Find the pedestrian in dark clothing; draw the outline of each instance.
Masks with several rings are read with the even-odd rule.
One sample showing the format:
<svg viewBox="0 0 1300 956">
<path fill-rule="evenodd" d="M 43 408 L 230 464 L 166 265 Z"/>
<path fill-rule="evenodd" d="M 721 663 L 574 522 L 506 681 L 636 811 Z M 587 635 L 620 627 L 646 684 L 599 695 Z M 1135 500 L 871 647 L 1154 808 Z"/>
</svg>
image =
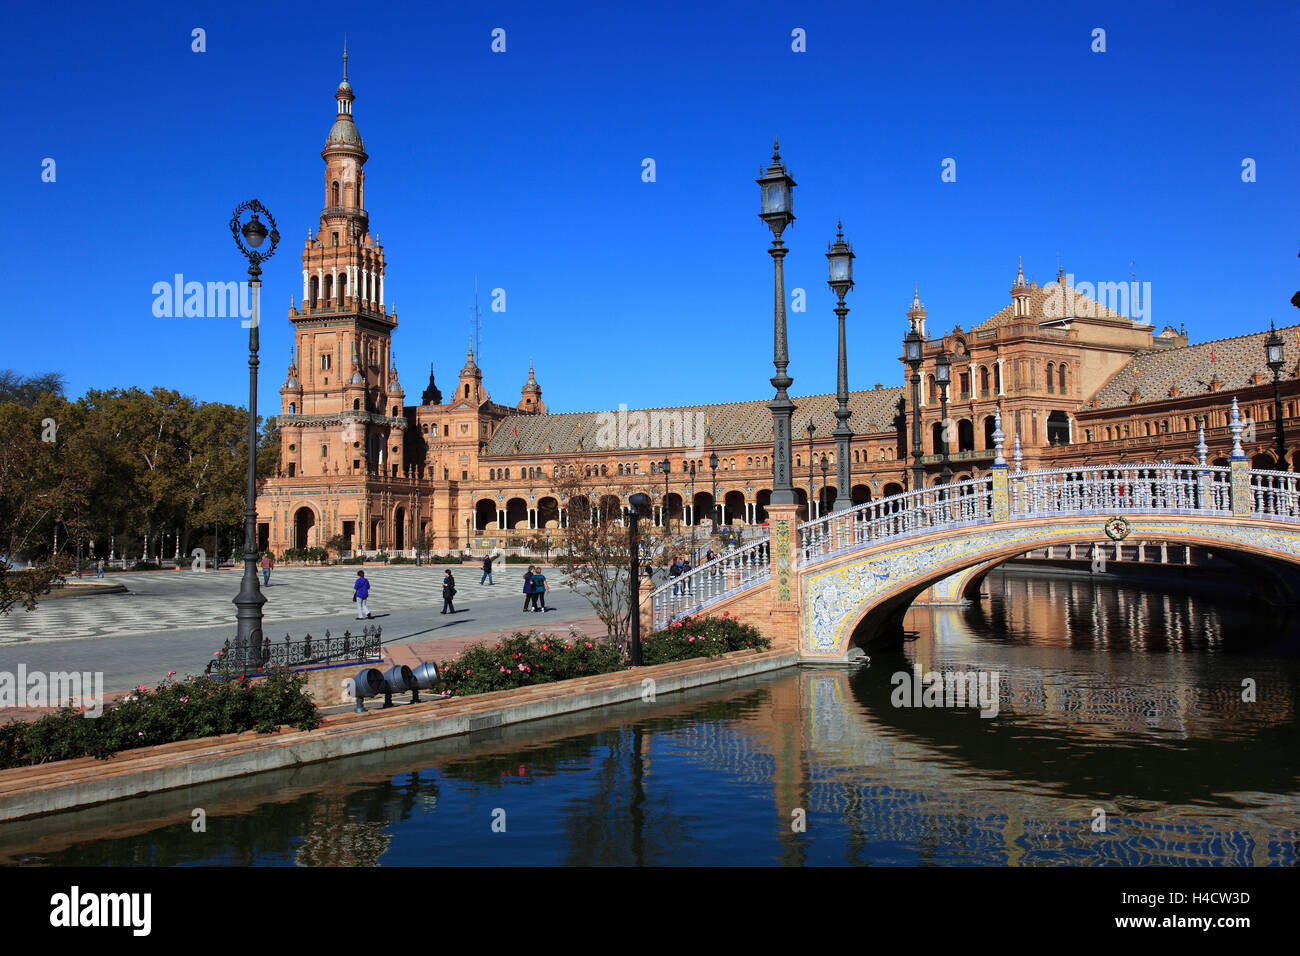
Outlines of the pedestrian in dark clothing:
<svg viewBox="0 0 1300 956">
<path fill-rule="evenodd" d="M 547 609 L 545 601 L 545 595 L 547 588 L 546 578 L 540 569 L 533 576 L 532 580 L 533 594 L 533 610 L 536 612 L 545 612 Z"/>
<path fill-rule="evenodd" d="M 453 601 L 456 590 L 454 579 L 450 570 L 447 570 L 443 579 L 442 592 L 444 603 L 442 614 L 452 613 L 456 613 Z"/>
<path fill-rule="evenodd" d="M 480 584 L 485 582 L 489 585 L 493 585 L 492 574 L 492 558 L 490 554 L 484 558 L 482 566 L 483 575 L 481 579 Z"/>
<path fill-rule="evenodd" d="M 525 598 L 523 610 L 528 612 L 533 601 L 533 590 L 532 586 L 533 574 L 533 566 L 529 566 L 524 576 L 523 587 L 523 591 Z"/>
<path fill-rule="evenodd" d="M 691 589 L 691 583 L 689 578 L 689 574 L 692 569 L 689 557 L 683 560 L 680 569 L 680 574 L 683 578 L 682 585 L 683 593 L 690 593 Z"/>
<path fill-rule="evenodd" d="M 682 574 L 681 564 L 680 560 L 674 558 L 669 570 L 669 575 L 673 580 L 673 594 L 677 596 L 678 592 L 679 584 L 676 580 Z"/>
</svg>

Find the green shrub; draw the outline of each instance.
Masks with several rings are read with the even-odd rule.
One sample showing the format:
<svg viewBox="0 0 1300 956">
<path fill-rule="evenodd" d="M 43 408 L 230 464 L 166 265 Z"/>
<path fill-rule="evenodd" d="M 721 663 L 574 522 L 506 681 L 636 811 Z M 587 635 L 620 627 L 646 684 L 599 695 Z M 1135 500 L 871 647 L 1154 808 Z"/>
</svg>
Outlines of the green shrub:
<svg viewBox="0 0 1300 956">
<path fill-rule="evenodd" d="M 593 641 L 583 634 L 573 634 L 571 639 L 533 632 L 517 633 L 491 647 L 481 644 L 468 647 L 455 659 L 440 663 L 440 672 L 446 688 L 455 696 L 465 696 L 617 671 L 625 666 L 621 650 L 608 641 Z"/>
<path fill-rule="evenodd" d="M 395 565 L 414 564 L 416 559 L 398 555 L 400 556 L 393 557 L 388 560 L 389 564 Z"/>
<path fill-rule="evenodd" d="M 772 641 L 761 636 L 755 627 L 737 621 L 725 612 L 723 617 L 685 618 L 647 636 L 642 641 L 643 662 L 648 665 L 700 657 L 706 657 L 739 650 L 769 650 Z"/>
<path fill-rule="evenodd" d="M 530 556 L 516 555 L 505 555 L 505 564 L 521 564 L 525 565 L 538 563 L 538 558 Z"/>
<path fill-rule="evenodd" d="M 360 565 L 365 562 L 365 558 L 362 556 L 356 556 L 348 558 L 340 559 L 335 563 L 341 565 Z"/>
<path fill-rule="evenodd" d="M 12 722 L 0 728 L 0 769 L 89 756 L 105 759 L 119 752 L 176 741 L 254 730 L 260 733 L 272 733 L 282 724 L 309 731 L 320 724 L 320 716 L 312 699 L 304 693 L 305 676 L 277 668 L 259 680 L 192 677 L 177 682 L 171 673 L 152 691 L 142 686 L 137 692 L 105 705 L 103 715 L 93 719 L 68 706 L 32 722 Z"/>
</svg>

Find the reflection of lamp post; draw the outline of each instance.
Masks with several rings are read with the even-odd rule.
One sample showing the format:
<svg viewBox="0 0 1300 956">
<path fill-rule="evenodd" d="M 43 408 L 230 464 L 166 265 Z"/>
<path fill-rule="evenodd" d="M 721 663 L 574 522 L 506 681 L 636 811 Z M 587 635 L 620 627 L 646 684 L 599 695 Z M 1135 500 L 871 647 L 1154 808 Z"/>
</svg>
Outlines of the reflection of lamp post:
<svg viewBox="0 0 1300 956">
<path fill-rule="evenodd" d="M 950 361 L 946 352 L 942 350 L 936 362 L 936 379 L 941 391 L 941 443 L 942 465 L 941 484 L 948 484 L 951 479 L 951 471 L 949 465 L 948 430 L 949 430 L 947 408 L 948 390 L 950 382 Z"/>
<path fill-rule="evenodd" d="M 813 504 L 816 494 L 813 473 L 814 459 L 813 444 L 813 436 L 815 431 L 815 427 L 810 417 L 806 430 L 808 435 L 809 445 L 809 492 L 808 499 L 809 503 L 808 514 L 808 519 L 812 520 L 815 516 L 813 512 Z"/>
<path fill-rule="evenodd" d="M 1291 470 L 1287 461 L 1283 419 L 1280 398 L 1280 372 L 1284 364 L 1283 340 L 1276 331 L 1272 321 L 1270 321 L 1270 336 L 1265 340 L 1266 363 L 1273 373 L 1275 415 L 1275 436 L 1280 470 Z"/>
<path fill-rule="evenodd" d="M 836 241 L 828 247 L 827 257 L 829 262 L 828 286 L 836 293 L 838 302 L 835 311 L 838 320 L 837 409 L 834 413 L 837 421 L 833 434 L 836 442 L 837 496 L 835 511 L 851 508 L 850 469 L 850 444 L 853 434 L 847 423 L 851 415 L 848 407 L 847 365 L 845 331 L 845 318 L 849 309 L 845 306 L 845 295 L 853 287 L 852 262 L 855 257 L 850 245 L 843 240 L 842 224 L 838 224 Z"/>
<path fill-rule="evenodd" d="M 249 262 L 252 313 L 249 325 L 249 384 L 248 439 L 244 552 L 244 572 L 239 593 L 234 599 L 237 609 L 236 647 L 242 649 L 245 667 L 260 665 L 262 638 L 262 606 L 266 600 L 259 587 L 256 563 L 257 536 L 256 527 L 257 381 L 259 339 L 258 333 L 261 262 L 273 255 L 279 240 L 275 222 L 268 210 L 255 199 L 239 204 L 230 221 L 230 229 L 238 247 Z M 258 218 L 260 212 L 270 221 L 270 231 Z M 241 215 L 246 210 L 251 212 L 251 218 L 241 225 Z M 263 251 L 258 251 L 269 235 L 270 245 Z"/>
<path fill-rule="evenodd" d="M 781 240 L 782 231 L 795 219 L 793 212 L 793 189 L 796 184 L 781 162 L 778 143 L 774 142 L 774 151 L 771 163 L 757 181 L 761 189 L 761 210 L 759 214 L 772 231 L 774 239 L 769 251 L 774 263 L 774 345 L 773 360 L 776 374 L 769 380 L 777 392 L 769 407 L 773 415 L 774 485 L 770 501 L 774 504 L 794 504 L 797 500 L 794 492 L 792 471 L 791 420 L 795 407 L 786 390 L 794 383 L 787 373 L 788 357 L 783 269 L 783 259 L 787 252 Z"/>
<path fill-rule="evenodd" d="M 626 516 L 630 519 L 629 530 L 630 590 L 630 642 L 629 653 L 630 661 L 633 666 L 642 666 L 642 652 L 640 634 L 639 584 L 640 574 L 639 556 L 638 521 L 641 512 L 649 506 L 650 500 L 646 494 L 637 492 L 629 497 L 629 507 L 626 511 Z"/>
<path fill-rule="evenodd" d="M 920 395 L 921 377 L 919 371 L 922 361 L 922 353 L 923 339 L 914 325 L 904 339 L 904 357 L 912 373 L 910 378 L 912 401 L 912 452 L 913 490 L 921 488 L 924 480 L 922 458 Z"/>
</svg>

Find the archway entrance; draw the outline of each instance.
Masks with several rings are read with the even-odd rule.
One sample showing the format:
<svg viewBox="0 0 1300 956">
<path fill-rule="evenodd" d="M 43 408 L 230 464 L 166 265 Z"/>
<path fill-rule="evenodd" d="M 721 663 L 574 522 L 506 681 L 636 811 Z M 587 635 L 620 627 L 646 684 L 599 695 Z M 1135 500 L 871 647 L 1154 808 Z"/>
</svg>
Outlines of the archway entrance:
<svg viewBox="0 0 1300 956">
<path fill-rule="evenodd" d="M 315 513 L 310 507 L 302 506 L 295 515 L 294 528 L 294 548 L 299 549 L 305 549 L 313 546 L 311 539 L 311 533 L 315 526 Z"/>
</svg>

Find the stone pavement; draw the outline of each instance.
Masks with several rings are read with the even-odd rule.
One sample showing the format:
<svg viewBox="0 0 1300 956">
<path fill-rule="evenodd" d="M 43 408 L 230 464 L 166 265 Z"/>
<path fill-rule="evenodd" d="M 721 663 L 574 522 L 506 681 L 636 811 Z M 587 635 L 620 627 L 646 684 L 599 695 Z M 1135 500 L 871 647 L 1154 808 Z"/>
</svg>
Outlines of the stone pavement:
<svg viewBox="0 0 1300 956">
<path fill-rule="evenodd" d="M 114 575 L 132 589 L 130 594 L 109 594 L 47 602 L 33 612 L 18 611 L 0 620 L 0 672 L 16 673 L 20 663 L 29 671 L 79 671 L 101 672 L 106 694 L 157 683 L 171 669 L 183 675 L 199 673 L 224 641 L 234 637 L 234 595 L 238 590 L 239 572 L 218 572 L 146 572 Z M 364 568 L 372 582 L 371 623 L 381 625 L 386 658 L 409 664 L 408 654 L 438 659 L 452 656 L 467 644 L 541 626 L 567 632 L 571 624 L 592 635 L 604 633 L 588 602 L 558 583 L 559 573 L 548 567 L 548 602 L 554 609 L 545 614 L 523 613 L 522 566 L 514 565 L 494 570 L 495 586 L 479 585 L 480 572 L 474 567 L 452 568 L 457 580 L 456 615 L 441 616 L 440 580 L 446 567 L 380 566 Z M 350 595 L 356 567 L 278 569 L 273 572 L 264 610 L 267 634 L 278 641 L 288 632 L 294 637 L 361 630 Z M 0 710 L 0 723 L 9 718 Z"/>
</svg>

